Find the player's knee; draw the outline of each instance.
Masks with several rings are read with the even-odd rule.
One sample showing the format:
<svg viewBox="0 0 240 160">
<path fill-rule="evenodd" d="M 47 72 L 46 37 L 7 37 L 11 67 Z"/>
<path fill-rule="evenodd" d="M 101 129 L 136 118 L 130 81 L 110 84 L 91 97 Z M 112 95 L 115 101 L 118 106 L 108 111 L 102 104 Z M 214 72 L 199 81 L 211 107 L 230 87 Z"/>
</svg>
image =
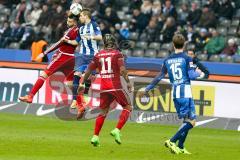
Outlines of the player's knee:
<svg viewBox="0 0 240 160">
<path fill-rule="evenodd" d="M 196 120 L 194 118 L 193 120 L 189 119 L 185 119 L 185 121 L 191 123 L 192 126 L 194 127 L 196 124 Z"/>
<path fill-rule="evenodd" d="M 46 72 L 44 71 L 39 75 L 42 77 L 46 79 L 47 77 L 48 79 L 48 76 Z"/>
<path fill-rule="evenodd" d="M 191 120 L 191 122 L 190 122 L 194 128 L 195 124 L 196 126 L 196 120 Z"/>
</svg>

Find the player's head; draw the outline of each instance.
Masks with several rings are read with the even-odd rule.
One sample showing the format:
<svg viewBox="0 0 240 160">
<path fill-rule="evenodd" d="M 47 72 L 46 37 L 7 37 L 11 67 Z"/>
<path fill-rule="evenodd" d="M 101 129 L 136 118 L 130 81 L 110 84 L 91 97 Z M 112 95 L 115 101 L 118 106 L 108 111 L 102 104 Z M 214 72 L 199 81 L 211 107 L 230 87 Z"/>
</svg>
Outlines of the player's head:
<svg viewBox="0 0 240 160">
<path fill-rule="evenodd" d="M 78 20 L 79 17 L 75 15 L 71 14 L 68 16 L 67 22 L 67 26 L 70 28 L 74 26 L 77 26 Z"/>
<path fill-rule="evenodd" d="M 185 39 L 183 35 L 179 33 L 177 34 L 175 34 L 172 41 L 173 43 L 174 48 L 175 50 L 178 49 L 183 49 L 185 44 Z"/>
<path fill-rule="evenodd" d="M 192 58 L 196 57 L 195 52 L 193 49 L 189 49 L 187 52 L 188 56 L 190 56 Z"/>
<path fill-rule="evenodd" d="M 104 48 L 107 49 L 116 49 L 117 47 L 117 41 L 115 37 L 111 34 L 106 34 L 103 36 Z"/>
<path fill-rule="evenodd" d="M 92 16 L 91 15 L 91 10 L 89 9 L 83 9 L 80 14 L 80 18 L 79 16 L 80 22 L 85 24 L 86 23 L 90 20 L 91 20 Z"/>
</svg>

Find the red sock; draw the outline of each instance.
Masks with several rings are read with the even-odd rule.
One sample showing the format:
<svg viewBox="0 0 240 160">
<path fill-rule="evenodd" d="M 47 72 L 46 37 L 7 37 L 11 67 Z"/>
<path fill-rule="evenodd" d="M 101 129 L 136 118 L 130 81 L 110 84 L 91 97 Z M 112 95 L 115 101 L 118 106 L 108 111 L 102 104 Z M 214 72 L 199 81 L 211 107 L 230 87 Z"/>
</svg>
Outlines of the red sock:
<svg viewBox="0 0 240 160">
<path fill-rule="evenodd" d="M 77 103 L 80 108 L 84 107 L 85 103 L 86 103 L 84 99 L 83 93 L 79 93 L 77 96 Z"/>
<path fill-rule="evenodd" d="M 116 129 L 117 127 L 120 131 L 123 126 L 124 126 L 128 119 L 131 112 L 130 110 L 124 109 L 123 109 L 119 118 L 119 119 Z"/>
<path fill-rule="evenodd" d="M 99 131 L 100 132 L 105 120 L 106 116 L 107 115 L 103 115 L 99 114 L 97 118 L 96 117 L 95 128 L 94 135 L 99 135 Z"/>
<path fill-rule="evenodd" d="M 44 78 L 40 76 L 34 85 L 30 93 L 31 96 L 33 96 L 37 93 L 44 83 L 45 82 L 45 78 Z"/>
</svg>

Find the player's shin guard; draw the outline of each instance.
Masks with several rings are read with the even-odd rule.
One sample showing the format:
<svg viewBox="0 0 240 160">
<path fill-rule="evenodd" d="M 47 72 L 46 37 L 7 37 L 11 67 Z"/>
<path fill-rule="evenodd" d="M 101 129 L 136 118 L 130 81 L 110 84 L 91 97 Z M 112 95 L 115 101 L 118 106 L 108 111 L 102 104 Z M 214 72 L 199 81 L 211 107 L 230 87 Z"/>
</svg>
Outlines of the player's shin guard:
<svg viewBox="0 0 240 160">
<path fill-rule="evenodd" d="M 94 135 L 97 135 L 98 136 L 104 123 L 106 116 L 106 115 L 99 114 L 97 118 L 96 119 L 95 126 Z"/>
<path fill-rule="evenodd" d="M 179 148 L 182 149 L 184 148 L 184 143 L 188 134 L 188 130 L 187 132 L 182 133 L 182 135 L 179 140 L 178 145 Z"/>
<path fill-rule="evenodd" d="M 40 76 L 36 82 L 35 83 L 32 89 L 33 90 L 31 90 L 29 95 L 33 97 L 39 90 L 43 85 L 46 79 L 45 78 Z"/>
<path fill-rule="evenodd" d="M 123 109 L 119 118 L 118 125 L 117 123 L 116 129 L 117 127 L 120 131 L 121 130 L 123 126 L 124 126 L 128 119 L 130 115 L 131 111 L 127 109 Z"/>
<path fill-rule="evenodd" d="M 72 89 L 73 95 L 73 100 L 77 100 L 77 97 L 78 93 L 77 93 L 79 85 L 80 77 L 78 75 L 74 75 L 73 82 L 73 91 Z"/>
<path fill-rule="evenodd" d="M 182 126 L 180 127 L 178 131 L 170 140 L 172 142 L 176 143 L 176 141 L 178 141 L 184 133 L 188 132 L 189 130 L 193 128 L 193 125 L 189 122 L 183 122 Z"/>
</svg>

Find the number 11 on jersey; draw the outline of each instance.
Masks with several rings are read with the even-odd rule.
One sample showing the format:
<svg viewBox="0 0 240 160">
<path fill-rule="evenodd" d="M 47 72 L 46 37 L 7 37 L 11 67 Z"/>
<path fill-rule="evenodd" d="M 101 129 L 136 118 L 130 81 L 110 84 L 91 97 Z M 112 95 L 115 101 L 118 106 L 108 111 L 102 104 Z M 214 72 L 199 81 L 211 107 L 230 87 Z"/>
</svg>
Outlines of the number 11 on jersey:
<svg viewBox="0 0 240 160">
<path fill-rule="evenodd" d="M 100 62 L 102 67 L 101 72 L 101 74 L 108 74 L 113 72 L 112 68 L 111 67 L 111 59 L 112 61 L 111 57 L 106 57 L 108 58 L 100 58 Z M 107 66 L 105 64 L 106 64 L 105 61 L 106 63 L 107 61 Z M 106 71 L 106 66 L 107 68 L 107 69 Z"/>
</svg>

